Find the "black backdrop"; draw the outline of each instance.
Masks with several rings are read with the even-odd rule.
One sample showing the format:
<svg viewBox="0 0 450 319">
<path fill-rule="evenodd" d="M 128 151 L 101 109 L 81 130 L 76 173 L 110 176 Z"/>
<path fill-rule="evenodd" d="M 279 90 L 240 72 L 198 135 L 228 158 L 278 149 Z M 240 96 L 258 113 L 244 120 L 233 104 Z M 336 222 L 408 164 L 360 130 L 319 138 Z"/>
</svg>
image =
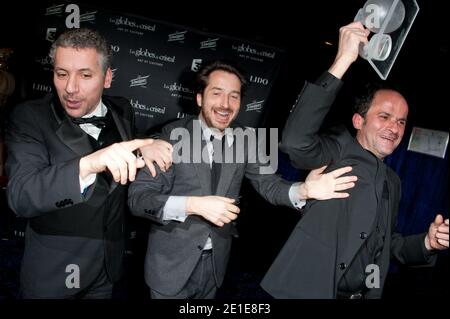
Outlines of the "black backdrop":
<svg viewBox="0 0 450 319">
<path fill-rule="evenodd" d="M 151 128 L 193 112 L 195 107 L 194 76 L 200 65 L 208 60 L 223 59 L 233 62 L 244 70 L 250 84 L 244 98 L 237 120 L 243 125 L 256 127 L 261 123 L 272 86 L 284 57 L 283 50 L 208 32 L 119 12 L 112 11 L 100 5 L 95 6 L 78 3 L 80 15 L 80 27 L 89 27 L 94 28 L 104 35 L 110 43 L 113 56 L 113 84 L 106 94 L 124 96 L 130 100 L 136 115 L 136 124 L 138 132 L 144 132 Z M 32 28 L 35 46 L 29 57 L 32 68 L 24 88 L 27 93 L 26 98 L 33 98 L 52 91 L 52 70 L 48 53 L 51 43 L 65 28 L 73 26 L 74 11 L 72 9 L 75 2 L 67 3 L 41 5 L 36 11 L 36 27 Z"/>
</svg>

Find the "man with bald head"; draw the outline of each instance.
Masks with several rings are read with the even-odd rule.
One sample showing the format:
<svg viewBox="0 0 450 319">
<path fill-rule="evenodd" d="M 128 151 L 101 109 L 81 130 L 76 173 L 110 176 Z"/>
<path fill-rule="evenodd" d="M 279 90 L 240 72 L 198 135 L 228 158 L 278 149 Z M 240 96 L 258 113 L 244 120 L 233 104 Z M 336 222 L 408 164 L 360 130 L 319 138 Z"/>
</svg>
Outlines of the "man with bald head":
<svg viewBox="0 0 450 319">
<path fill-rule="evenodd" d="M 366 43 L 369 32 L 357 21 L 341 28 L 338 53 L 332 66 L 314 83 L 306 83 L 288 120 L 283 133 L 280 149 L 288 153 L 294 166 L 305 169 L 312 169 L 325 165 L 331 170 L 344 166 L 353 166 L 352 173 L 358 177 L 358 184 L 351 190 L 348 198 L 341 200 L 318 201 L 310 200 L 306 205 L 303 218 L 299 222 L 262 282 L 263 288 L 276 298 L 334 298 L 343 299 L 380 298 L 391 257 L 404 264 L 417 265 L 433 265 L 435 258 L 434 251 L 447 249 L 449 245 L 449 221 L 438 214 L 426 233 L 404 237 L 394 232 L 401 192 L 399 176 L 383 163 L 383 159 L 394 151 L 403 137 L 408 114 L 408 104 L 400 93 L 392 89 L 373 87 L 362 97 L 357 100 L 352 122 L 357 131 L 356 138 L 351 136 L 346 127 L 338 127 L 319 135 L 319 130 L 342 84 L 341 80 L 347 69 L 357 58 L 360 44 Z"/>
</svg>

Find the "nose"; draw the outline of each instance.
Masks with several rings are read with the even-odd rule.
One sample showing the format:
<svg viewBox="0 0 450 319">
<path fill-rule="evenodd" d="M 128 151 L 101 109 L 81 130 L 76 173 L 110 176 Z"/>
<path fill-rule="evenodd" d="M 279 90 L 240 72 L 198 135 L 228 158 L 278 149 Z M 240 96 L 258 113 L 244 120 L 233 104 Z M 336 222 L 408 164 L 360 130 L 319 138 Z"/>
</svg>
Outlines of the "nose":
<svg viewBox="0 0 450 319">
<path fill-rule="evenodd" d="M 226 109 L 229 108 L 229 97 L 225 95 L 223 95 L 220 103 L 222 108 Z"/>
<path fill-rule="evenodd" d="M 400 130 L 400 126 L 401 124 L 395 119 L 391 119 L 388 123 L 388 129 L 392 132 L 396 134 L 398 134 Z"/>
<path fill-rule="evenodd" d="M 78 90 L 78 82 L 76 76 L 72 75 L 68 78 L 65 89 L 68 94 L 72 94 L 77 92 Z"/>
</svg>

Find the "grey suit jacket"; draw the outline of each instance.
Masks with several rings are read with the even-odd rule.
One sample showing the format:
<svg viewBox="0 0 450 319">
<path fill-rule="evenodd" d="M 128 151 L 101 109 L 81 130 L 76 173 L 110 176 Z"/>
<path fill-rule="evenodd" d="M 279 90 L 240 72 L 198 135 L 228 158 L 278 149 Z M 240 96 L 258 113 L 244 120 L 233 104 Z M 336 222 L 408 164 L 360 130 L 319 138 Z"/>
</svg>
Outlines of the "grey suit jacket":
<svg viewBox="0 0 450 319">
<path fill-rule="evenodd" d="M 232 239 L 232 224 L 228 224 L 222 227 L 217 227 L 199 216 L 191 215 L 183 222 L 162 220 L 163 210 L 166 202 L 170 196 L 194 196 L 217 195 L 232 198 L 238 198 L 242 181 L 245 175 L 258 192 L 267 200 L 276 205 L 292 206 L 288 194 L 291 183 L 287 182 L 275 175 L 259 175 L 259 163 L 249 163 L 246 159 L 245 163 L 224 163 L 216 194 L 211 193 L 211 176 L 209 163 L 183 163 L 175 164 L 165 173 L 160 172 L 154 179 L 147 168 L 141 170 L 138 174 L 135 182 L 130 185 L 128 202 L 132 213 L 137 216 L 145 217 L 154 222 L 150 230 L 145 265 L 145 276 L 147 284 L 153 289 L 167 296 L 175 295 L 180 291 L 189 278 L 200 257 L 207 238 L 211 237 L 213 245 L 213 257 L 216 283 L 220 287 L 224 277 Z M 189 117 L 170 124 L 163 128 L 163 138 L 168 139 L 173 128 L 184 127 L 190 134 L 190 144 L 182 151 L 192 150 L 193 141 L 193 117 Z M 193 157 L 192 151 L 190 155 L 191 161 Z M 174 145 L 177 141 L 170 141 Z M 202 140 L 202 147 L 206 142 Z M 245 160 L 248 155 L 246 149 Z"/>
</svg>

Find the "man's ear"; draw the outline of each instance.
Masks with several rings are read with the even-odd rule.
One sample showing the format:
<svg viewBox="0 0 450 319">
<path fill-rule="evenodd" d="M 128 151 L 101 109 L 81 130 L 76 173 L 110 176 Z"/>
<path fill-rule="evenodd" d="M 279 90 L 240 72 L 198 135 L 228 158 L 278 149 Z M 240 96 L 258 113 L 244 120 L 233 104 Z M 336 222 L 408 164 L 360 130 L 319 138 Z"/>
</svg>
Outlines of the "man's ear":
<svg viewBox="0 0 450 319">
<path fill-rule="evenodd" d="M 104 88 L 109 88 L 111 87 L 112 79 L 112 72 L 111 68 L 108 67 L 108 68 L 105 75 Z"/>
<path fill-rule="evenodd" d="M 355 113 L 352 118 L 352 121 L 354 128 L 358 130 L 361 129 L 364 123 L 364 118 L 360 115 L 361 114 Z"/>
<path fill-rule="evenodd" d="M 201 109 L 202 105 L 202 94 L 198 93 L 196 95 L 196 99 L 198 107 L 200 107 Z"/>
</svg>

